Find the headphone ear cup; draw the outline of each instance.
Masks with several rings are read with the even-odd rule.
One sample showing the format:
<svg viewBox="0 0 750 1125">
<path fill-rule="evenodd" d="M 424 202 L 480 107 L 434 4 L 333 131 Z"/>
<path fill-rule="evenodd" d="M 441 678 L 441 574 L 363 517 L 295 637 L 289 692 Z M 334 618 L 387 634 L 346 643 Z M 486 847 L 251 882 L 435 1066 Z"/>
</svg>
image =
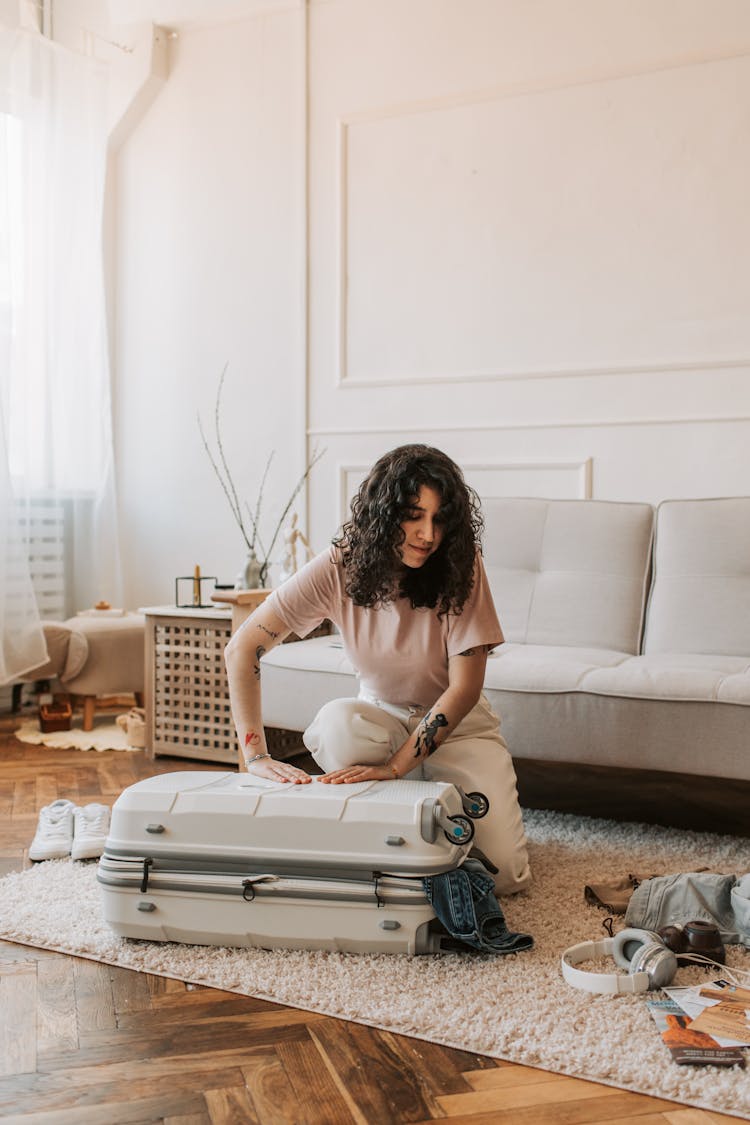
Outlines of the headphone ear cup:
<svg viewBox="0 0 750 1125">
<path fill-rule="evenodd" d="M 656 942 L 651 942 L 641 945 L 632 959 L 629 966 L 629 973 L 633 975 L 640 973 L 646 973 L 649 979 L 648 990 L 656 990 L 667 986 L 672 982 L 677 971 L 678 963 L 676 954 L 668 948 L 657 938 Z"/>
<path fill-rule="evenodd" d="M 652 931 L 635 928 L 627 928 L 615 934 L 613 940 L 612 955 L 617 965 L 621 968 L 629 970 L 633 959 L 644 945 L 657 943 L 661 946 L 661 940 L 658 934 Z"/>
</svg>

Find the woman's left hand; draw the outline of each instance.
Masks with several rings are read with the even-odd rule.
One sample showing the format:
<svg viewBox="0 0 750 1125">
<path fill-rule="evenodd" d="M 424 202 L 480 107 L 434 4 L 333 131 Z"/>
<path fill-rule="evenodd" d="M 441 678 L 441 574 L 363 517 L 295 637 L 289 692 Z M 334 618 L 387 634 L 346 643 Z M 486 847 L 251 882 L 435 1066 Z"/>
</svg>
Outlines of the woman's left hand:
<svg viewBox="0 0 750 1125">
<path fill-rule="evenodd" d="M 346 783 L 353 784 L 366 781 L 377 780 L 394 780 L 394 774 L 392 768 L 388 765 L 353 765 L 342 769 L 333 771 L 318 778 L 319 782 L 337 784 Z"/>
</svg>

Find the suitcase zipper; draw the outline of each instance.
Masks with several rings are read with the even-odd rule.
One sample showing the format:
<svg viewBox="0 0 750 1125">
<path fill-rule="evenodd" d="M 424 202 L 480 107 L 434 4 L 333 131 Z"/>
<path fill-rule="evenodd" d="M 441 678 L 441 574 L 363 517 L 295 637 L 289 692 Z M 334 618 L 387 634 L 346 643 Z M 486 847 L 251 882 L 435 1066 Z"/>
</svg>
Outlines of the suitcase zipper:
<svg viewBox="0 0 750 1125">
<path fill-rule="evenodd" d="M 373 879 L 354 881 L 281 876 L 268 872 L 253 873 L 242 878 L 235 874 L 226 875 L 187 871 L 159 870 L 151 859 L 139 860 L 132 864 L 103 857 L 98 866 L 97 879 L 104 886 L 123 889 L 137 888 L 141 893 L 163 891 L 239 895 L 251 903 L 255 898 L 278 897 L 314 900 L 322 899 L 353 902 L 371 901 L 379 906 L 425 902 L 425 895 L 420 878 L 394 877 L 374 872 Z"/>
</svg>

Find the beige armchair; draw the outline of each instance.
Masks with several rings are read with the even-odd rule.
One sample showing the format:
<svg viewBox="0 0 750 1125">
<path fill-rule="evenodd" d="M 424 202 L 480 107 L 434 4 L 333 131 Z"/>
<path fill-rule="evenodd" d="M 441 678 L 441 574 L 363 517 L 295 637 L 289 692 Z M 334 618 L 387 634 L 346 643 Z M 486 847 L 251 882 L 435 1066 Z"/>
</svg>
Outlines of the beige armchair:
<svg viewBox="0 0 750 1125">
<path fill-rule="evenodd" d="M 73 673 L 66 669 L 60 678 L 67 692 L 83 697 L 83 730 L 92 730 L 97 697 L 116 694 L 134 693 L 138 705 L 142 706 L 145 678 L 144 642 L 145 630 L 145 618 L 142 614 L 128 613 L 120 617 L 79 615 L 64 622 L 77 637 L 82 638 L 87 647 L 87 658 L 84 664 Z"/>
<path fill-rule="evenodd" d="M 62 681 L 66 678 L 73 678 L 81 672 L 88 658 L 88 645 L 85 636 L 71 629 L 68 624 L 55 621 L 41 621 L 49 659 L 45 663 L 30 671 L 14 683 L 12 691 L 12 706 L 14 713 L 20 709 L 23 684 L 43 681 Z"/>
<path fill-rule="evenodd" d="M 43 680 L 57 681 L 64 691 L 83 698 L 83 730 L 92 730 L 97 698 L 102 696 L 134 693 L 137 704 L 142 705 L 145 677 L 144 642 L 145 620 L 142 614 L 128 613 L 120 617 L 79 615 L 64 622 L 42 622 L 48 652 L 48 661 L 25 675 L 13 689 L 13 709 L 19 709 L 21 684 Z"/>
</svg>

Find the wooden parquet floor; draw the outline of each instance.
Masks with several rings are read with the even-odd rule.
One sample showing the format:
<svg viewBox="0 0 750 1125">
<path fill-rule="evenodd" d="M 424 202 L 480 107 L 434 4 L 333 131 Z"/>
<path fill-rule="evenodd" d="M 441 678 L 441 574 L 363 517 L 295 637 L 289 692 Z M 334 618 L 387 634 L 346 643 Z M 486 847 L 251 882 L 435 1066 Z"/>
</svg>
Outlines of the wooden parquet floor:
<svg viewBox="0 0 750 1125">
<path fill-rule="evenodd" d="M 575 1125 L 582 1122 L 615 1125 L 709 1125 L 738 1119 L 697 1110 L 588 1082 L 458 1051 L 346 1022 L 228 993 L 0 941 L 0 1116 L 4 1122 L 28 1125 L 204 1125 L 208 1123 L 262 1125 L 417 1125 L 445 1117 L 454 1125 Z M 29 866 L 27 852 L 41 807 L 61 795 L 82 804 L 99 799 L 111 805 L 124 787 L 143 777 L 176 769 L 216 767 L 163 758 L 151 763 L 142 752 L 89 752 L 50 750 L 21 744 L 12 736 L 13 720 L 0 717 L 0 874 Z"/>
</svg>

